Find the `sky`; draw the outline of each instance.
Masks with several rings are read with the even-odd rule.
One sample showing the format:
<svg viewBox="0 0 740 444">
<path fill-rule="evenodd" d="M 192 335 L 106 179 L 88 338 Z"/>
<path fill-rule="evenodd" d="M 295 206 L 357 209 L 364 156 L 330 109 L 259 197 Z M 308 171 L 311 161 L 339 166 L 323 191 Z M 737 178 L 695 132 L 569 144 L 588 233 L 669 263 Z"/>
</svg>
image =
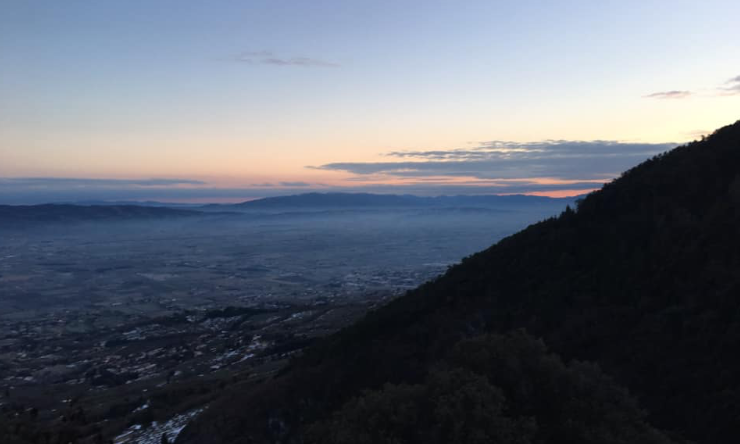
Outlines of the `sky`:
<svg viewBox="0 0 740 444">
<path fill-rule="evenodd" d="M 642 160 L 740 119 L 740 1 L 557 1 L 277 0 L 225 1 L 1 0 L 0 5 L 0 203 L 94 200 L 236 201 L 272 195 L 312 191 L 356 191 L 424 194 L 526 194 L 571 195 L 591 191 Z"/>
</svg>

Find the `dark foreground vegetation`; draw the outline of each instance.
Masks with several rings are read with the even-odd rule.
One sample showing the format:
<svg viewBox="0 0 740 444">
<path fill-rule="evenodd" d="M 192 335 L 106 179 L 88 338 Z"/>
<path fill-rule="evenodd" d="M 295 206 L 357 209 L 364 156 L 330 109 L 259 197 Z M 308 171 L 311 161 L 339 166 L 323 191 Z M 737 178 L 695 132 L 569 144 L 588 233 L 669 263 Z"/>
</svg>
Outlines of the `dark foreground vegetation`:
<svg viewBox="0 0 740 444">
<path fill-rule="evenodd" d="M 370 314 L 362 321 L 318 343 L 273 380 L 244 391 L 234 390 L 207 410 L 179 436 L 178 443 L 292 443 L 309 442 L 350 443 L 502 442 L 507 443 L 655 443 L 688 440 L 703 443 L 735 442 L 740 431 L 740 228 L 740 122 L 719 130 L 705 140 L 685 145 L 641 164 L 555 218 L 534 225 L 463 261 L 445 274 Z"/>
<path fill-rule="evenodd" d="M 438 444 L 465 443 L 498 443 L 502 444 L 551 442 L 584 443 L 608 443 L 612 442 L 665 444 L 675 442 L 647 424 L 644 414 L 625 390 L 619 387 L 595 365 L 577 362 L 566 366 L 558 356 L 548 353 L 543 343 L 519 331 L 508 335 L 486 335 L 462 341 L 455 346 L 447 359 L 434 365 L 423 380 L 414 384 L 386 384 L 381 389 L 368 391 L 350 401 L 332 415 L 307 429 L 307 442 L 333 444 L 364 444 L 397 442 Z"/>
</svg>

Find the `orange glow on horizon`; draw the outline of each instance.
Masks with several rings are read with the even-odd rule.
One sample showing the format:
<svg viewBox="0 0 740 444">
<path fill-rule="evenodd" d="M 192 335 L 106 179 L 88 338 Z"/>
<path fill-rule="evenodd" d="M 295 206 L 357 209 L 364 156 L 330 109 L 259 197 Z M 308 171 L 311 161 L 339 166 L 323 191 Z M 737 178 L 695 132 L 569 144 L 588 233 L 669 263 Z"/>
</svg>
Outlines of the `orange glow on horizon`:
<svg viewBox="0 0 740 444">
<path fill-rule="evenodd" d="M 532 192 L 524 193 L 522 194 L 533 196 L 539 196 L 555 198 L 573 197 L 581 195 L 585 195 L 591 192 L 599 190 L 599 188 L 593 188 L 595 189 L 563 190 L 552 191 Z"/>
</svg>

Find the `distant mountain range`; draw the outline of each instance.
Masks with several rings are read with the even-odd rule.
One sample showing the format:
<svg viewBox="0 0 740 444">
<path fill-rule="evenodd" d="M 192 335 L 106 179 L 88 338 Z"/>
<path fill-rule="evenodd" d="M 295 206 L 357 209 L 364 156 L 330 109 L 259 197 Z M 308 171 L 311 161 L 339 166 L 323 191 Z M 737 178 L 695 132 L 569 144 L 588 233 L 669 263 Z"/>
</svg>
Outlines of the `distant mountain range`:
<svg viewBox="0 0 740 444">
<path fill-rule="evenodd" d="M 402 208 L 425 207 L 508 207 L 549 204 L 562 205 L 575 202 L 576 198 L 553 198 L 537 196 L 519 195 L 466 195 L 427 197 L 411 195 L 377 194 L 363 193 L 306 193 L 303 194 L 264 198 L 230 206 L 246 209 L 269 209 L 334 208 Z"/>
<path fill-rule="evenodd" d="M 158 207 L 185 208 L 196 208 L 202 206 L 202 204 L 165 202 L 155 201 L 115 201 L 93 200 L 83 201 L 63 202 L 62 204 L 68 205 L 95 206 L 135 206 Z"/>
<path fill-rule="evenodd" d="M 553 207 L 553 213 L 575 202 L 576 198 L 556 199 L 544 197 L 519 195 L 503 196 L 494 195 L 422 197 L 410 195 L 389 195 L 358 193 L 306 193 L 306 194 L 272 197 L 236 204 L 215 204 L 198 206 L 185 204 L 171 204 L 159 202 L 116 202 L 94 201 L 71 204 L 19 205 L 0 205 L 0 226 L 11 226 L 38 223 L 92 221 L 106 221 L 187 217 L 218 214 L 235 215 L 253 212 L 256 217 L 282 214 L 288 216 L 319 214 L 326 216 L 334 214 L 349 214 L 360 211 L 418 209 L 432 209 L 440 211 L 456 209 L 460 212 L 521 209 L 529 207 Z"/>
<path fill-rule="evenodd" d="M 0 226 L 24 226 L 28 224 L 47 222 L 111 221 L 118 220 L 154 219 L 197 216 L 203 213 L 195 211 L 160 207 L 153 207 L 129 205 L 98 205 L 92 206 L 61 204 L 48 204 L 46 205 L 16 206 L 0 205 Z"/>
</svg>

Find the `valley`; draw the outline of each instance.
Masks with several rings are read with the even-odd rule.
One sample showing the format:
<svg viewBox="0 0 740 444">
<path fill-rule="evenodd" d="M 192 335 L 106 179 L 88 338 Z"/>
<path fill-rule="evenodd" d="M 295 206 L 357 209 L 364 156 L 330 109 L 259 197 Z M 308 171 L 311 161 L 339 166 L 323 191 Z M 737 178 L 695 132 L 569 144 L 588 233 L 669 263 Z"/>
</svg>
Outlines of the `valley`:
<svg viewBox="0 0 740 444">
<path fill-rule="evenodd" d="M 413 210 L 383 209 L 330 212 L 281 212 L 233 215 L 209 214 L 177 220 L 74 223 L 63 227 L 43 225 L 4 231 L 0 243 L 0 407 L 7 416 L 15 416 L 55 435 L 69 429 L 75 438 L 95 442 L 146 442 L 167 423 L 206 406 L 227 388 L 248 387 L 274 374 L 307 345 L 358 320 L 366 313 L 444 272 L 449 266 L 528 223 L 548 216 L 556 205 L 521 210 L 463 212 L 458 209 Z"/>
</svg>

